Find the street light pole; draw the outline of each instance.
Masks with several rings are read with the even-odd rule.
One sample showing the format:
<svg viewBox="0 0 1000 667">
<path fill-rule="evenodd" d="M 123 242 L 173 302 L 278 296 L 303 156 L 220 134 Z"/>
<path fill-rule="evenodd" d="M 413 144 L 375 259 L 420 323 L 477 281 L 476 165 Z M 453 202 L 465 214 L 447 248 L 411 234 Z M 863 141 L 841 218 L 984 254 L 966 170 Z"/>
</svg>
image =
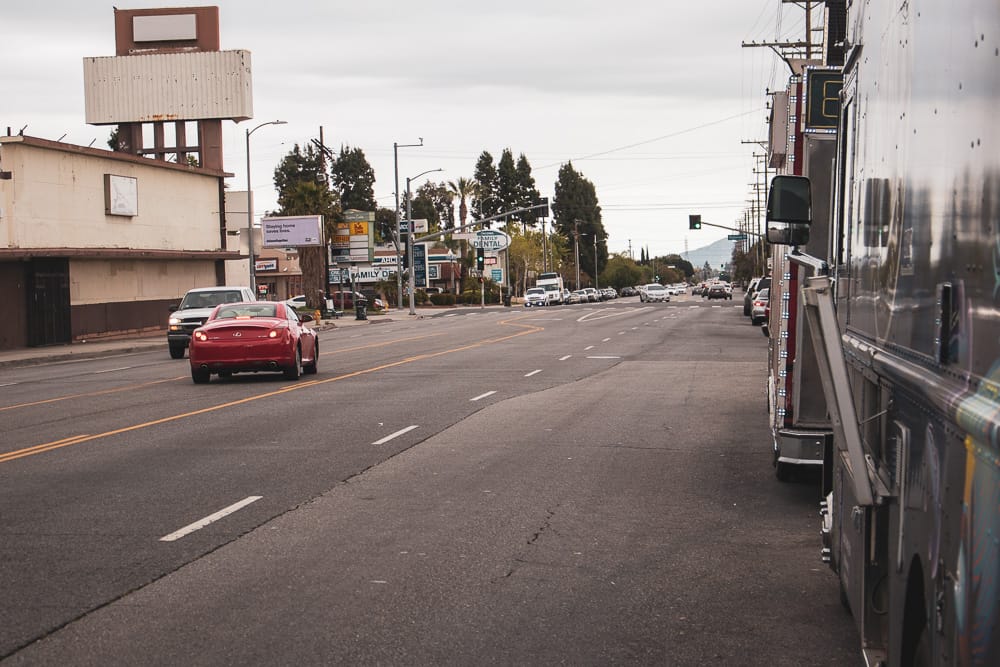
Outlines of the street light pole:
<svg viewBox="0 0 1000 667">
<path fill-rule="evenodd" d="M 416 144 L 399 144 L 394 142 L 393 146 L 394 154 L 394 184 L 395 206 L 395 218 L 396 222 L 395 235 L 397 278 L 398 302 L 398 307 L 401 311 L 403 306 L 402 272 L 401 235 L 400 220 L 398 164 L 398 148 L 403 147 L 423 147 L 423 137 L 418 137 L 420 143 Z"/>
<path fill-rule="evenodd" d="M 248 229 L 248 247 L 250 287 L 256 299 L 258 292 L 256 283 L 255 260 L 253 238 L 253 216 L 251 186 L 250 161 L 250 136 L 257 130 L 267 125 L 275 125 L 286 124 L 286 121 L 280 120 L 275 120 L 260 124 L 253 128 L 246 131 L 246 157 L 247 179 L 247 207 Z"/>
<path fill-rule="evenodd" d="M 410 189 L 410 182 L 420 177 L 429 173 L 444 171 L 440 168 L 422 172 L 416 176 L 406 178 L 407 219 L 410 228 L 407 237 L 407 256 L 409 259 L 408 282 L 409 300 L 409 315 L 415 315 L 415 267 L 413 255 L 413 238 L 415 234 L 414 225 L 412 217 L 412 199 Z"/>
<path fill-rule="evenodd" d="M 449 248 L 449 252 L 447 258 L 449 262 L 450 272 L 451 274 L 452 292 L 454 295 L 456 288 L 456 272 L 455 261 L 457 256 Z"/>
</svg>

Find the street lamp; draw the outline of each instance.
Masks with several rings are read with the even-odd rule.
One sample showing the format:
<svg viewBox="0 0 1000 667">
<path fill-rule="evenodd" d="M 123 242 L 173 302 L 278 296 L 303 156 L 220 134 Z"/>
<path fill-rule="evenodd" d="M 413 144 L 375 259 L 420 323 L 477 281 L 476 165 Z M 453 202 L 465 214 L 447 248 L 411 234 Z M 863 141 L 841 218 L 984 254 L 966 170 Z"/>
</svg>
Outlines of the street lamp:
<svg viewBox="0 0 1000 667">
<path fill-rule="evenodd" d="M 423 147 L 423 138 L 418 136 L 419 144 L 399 144 L 394 142 L 393 146 L 394 154 L 394 173 L 395 217 L 396 221 L 395 236 L 397 276 L 398 302 L 398 307 L 401 311 L 403 307 L 402 272 L 402 259 L 400 243 L 401 234 L 400 221 L 399 190 L 398 165 L 398 148 L 403 147 Z"/>
<path fill-rule="evenodd" d="M 449 264 L 451 274 L 452 290 L 452 294 L 456 294 L 456 261 L 457 257 L 452 250 L 449 250 L 447 257 Z"/>
<path fill-rule="evenodd" d="M 247 178 L 247 200 L 249 272 L 250 286 L 256 299 L 257 295 L 254 248 L 253 241 L 253 217 L 251 187 L 250 160 L 250 136 L 257 130 L 267 125 L 278 125 L 285 124 L 288 122 L 281 120 L 275 120 L 260 124 L 253 128 L 246 131 L 246 156 Z"/>
<path fill-rule="evenodd" d="M 407 238 L 407 256 L 409 260 L 408 285 L 409 293 L 409 315 L 415 315 L 415 265 L 413 259 L 413 250 L 414 224 L 412 218 L 412 209 L 411 205 L 412 201 L 410 189 L 410 182 L 420 177 L 430 173 L 444 171 L 440 168 L 425 171 L 413 177 L 406 177 L 407 218 L 409 227 Z"/>
</svg>

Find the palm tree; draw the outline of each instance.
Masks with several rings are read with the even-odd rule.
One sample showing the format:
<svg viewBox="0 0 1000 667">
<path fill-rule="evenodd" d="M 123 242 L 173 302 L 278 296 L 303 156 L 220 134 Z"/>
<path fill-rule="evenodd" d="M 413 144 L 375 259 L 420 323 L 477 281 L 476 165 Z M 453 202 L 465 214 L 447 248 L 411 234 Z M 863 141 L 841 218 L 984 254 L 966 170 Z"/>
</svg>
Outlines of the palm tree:
<svg viewBox="0 0 1000 667">
<path fill-rule="evenodd" d="M 468 212 L 467 198 L 474 196 L 476 185 L 475 181 L 460 176 L 457 180 L 448 182 L 448 190 L 460 199 L 459 214 L 459 226 L 465 226 Z"/>
</svg>

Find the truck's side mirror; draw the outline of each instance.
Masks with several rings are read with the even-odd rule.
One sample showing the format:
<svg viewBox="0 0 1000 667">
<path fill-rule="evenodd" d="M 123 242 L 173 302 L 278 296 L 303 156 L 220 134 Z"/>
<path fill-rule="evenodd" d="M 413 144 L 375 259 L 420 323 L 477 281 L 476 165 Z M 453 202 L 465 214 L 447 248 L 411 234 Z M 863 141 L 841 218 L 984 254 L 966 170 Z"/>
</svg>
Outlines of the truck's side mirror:
<svg viewBox="0 0 1000 667">
<path fill-rule="evenodd" d="M 769 243 L 788 245 L 801 245 L 808 242 L 811 219 L 811 189 L 809 179 L 801 176 L 775 176 L 772 180 L 768 197 L 766 214 L 767 224 L 767 239 Z"/>
</svg>

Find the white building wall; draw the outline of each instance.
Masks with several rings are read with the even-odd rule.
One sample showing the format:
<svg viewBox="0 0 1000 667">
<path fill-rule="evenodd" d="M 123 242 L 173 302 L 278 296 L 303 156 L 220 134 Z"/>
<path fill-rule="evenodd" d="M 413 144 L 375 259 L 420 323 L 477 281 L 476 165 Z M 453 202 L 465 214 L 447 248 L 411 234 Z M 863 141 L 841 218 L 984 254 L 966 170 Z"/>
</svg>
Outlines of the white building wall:
<svg viewBox="0 0 1000 667">
<path fill-rule="evenodd" d="M 70 296 L 73 305 L 83 305 L 164 300 L 179 300 L 189 289 L 215 285 L 216 279 L 213 263 L 199 260 L 187 261 L 169 260 L 129 260 L 119 259 L 101 260 L 82 259 L 70 261 Z"/>
<path fill-rule="evenodd" d="M 0 234 L 7 248 L 118 248 L 187 251 L 222 251 L 219 227 L 219 177 L 193 169 L 188 170 L 161 166 L 147 159 L 126 161 L 111 156 L 102 160 L 98 151 L 56 150 L 20 143 L 18 137 L 0 137 L 0 166 L 12 174 L 10 181 L 1 181 L 3 212 L 0 221 Z M 137 181 L 138 214 L 133 217 L 105 214 L 104 174 L 132 177 Z"/>
</svg>

